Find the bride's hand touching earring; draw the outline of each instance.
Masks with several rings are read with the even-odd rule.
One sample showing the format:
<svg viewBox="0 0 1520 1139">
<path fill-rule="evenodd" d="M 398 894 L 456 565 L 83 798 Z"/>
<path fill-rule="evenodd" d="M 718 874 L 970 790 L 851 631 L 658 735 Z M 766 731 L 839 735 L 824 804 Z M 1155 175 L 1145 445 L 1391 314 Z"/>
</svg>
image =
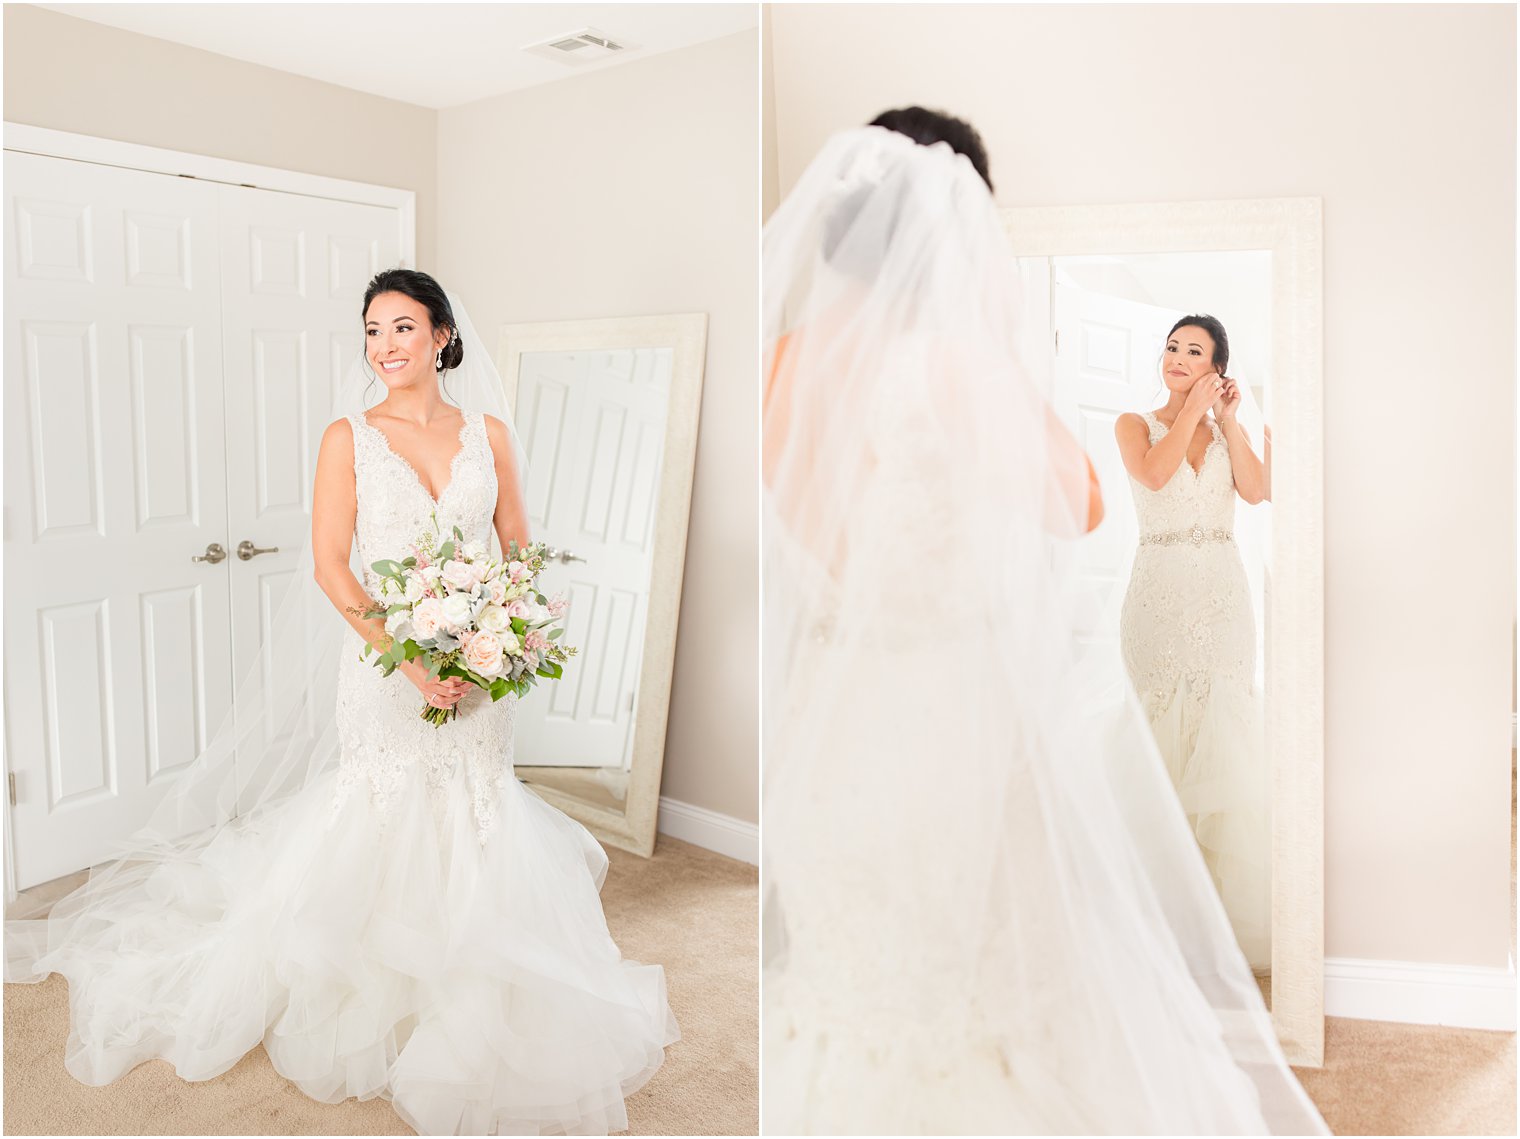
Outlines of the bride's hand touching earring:
<svg viewBox="0 0 1520 1139">
<path fill-rule="evenodd" d="M 1222 422 L 1233 420 L 1235 416 L 1242 399 L 1242 394 L 1238 382 L 1225 376 L 1222 387 L 1219 392 L 1219 398 L 1214 407 L 1215 417 Z"/>
<path fill-rule="evenodd" d="M 1205 413 L 1219 401 L 1223 386 L 1223 380 L 1218 374 L 1211 372 L 1199 378 L 1188 391 L 1181 415 L 1191 416 L 1200 421 Z"/>
</svg>

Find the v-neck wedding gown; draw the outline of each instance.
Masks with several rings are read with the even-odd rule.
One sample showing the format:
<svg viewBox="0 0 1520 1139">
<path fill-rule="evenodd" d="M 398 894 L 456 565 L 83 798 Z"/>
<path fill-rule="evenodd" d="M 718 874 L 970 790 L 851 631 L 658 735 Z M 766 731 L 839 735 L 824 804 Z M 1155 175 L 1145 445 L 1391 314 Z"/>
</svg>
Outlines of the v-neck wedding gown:
<svg viewBox="0 0 1520 1139">
<path fill-rule="evenodd" d="M 1210 423 L 1213 436 L 1196 471 L 1186 458 L 1164 486 L 1155 492 L 1130 478 L 1141 536 L 1121 614 L 1121 644 L 1123 659 L 1247 961 L 1259 972 L 1270 966 L 1270 844 L 1268 778 L 1259 693 L 1255 684 L 1255 624 L 1247 577 L 1234 537 L 1236 491 L 1226 443 L 1218 424 Z M 1153 413 L 1144 414 L 1153 447 L 1169 430 Z"/>
<path fill-rule="evenodd" d="M 106 1084 L 151 1057 L 168 1059 L 184 1079 L 206 1080 L 226 1071 L 262 1041 L 276 1070 L 318 1101 L 386 1097 L 407 1123 L 423 1134 L 602 1134 L 627 1127 L 623 1098 L 651 1077 L 678 1032 L 666 999 L 663 969 L 624 961 L 608 932 L 598 894 L 608 864 L 605 854 L 584 828 L 528 791 L 513 776 L 514 698 L 465 697 L 457 719 L 437 728 L 420 718 L 421 696 L 403 677 L 382 678 L 351 631 L 340 668 L 336 720 L 340 751 L 336 768 L 251 823 L 227 825 L 194 865 L 167 867 L 144 898 L 100 914 L 88 933 L 42 957 L 35 969 L 68 977 L 72 1012 L 67 1068 L 85 1084 Z M 433 500 L 413 470 L 362 416 L 351 416 L 357 503 L 356 538 L 367 593 L 379 595 L 372 562 L 398 556 L 436 521 L 445 533 L 457 524 L 468 540 L 488 543 L 498 490 L 483 417 L 472 413 L 465 419 L 449 485 Z"/>
</svg>

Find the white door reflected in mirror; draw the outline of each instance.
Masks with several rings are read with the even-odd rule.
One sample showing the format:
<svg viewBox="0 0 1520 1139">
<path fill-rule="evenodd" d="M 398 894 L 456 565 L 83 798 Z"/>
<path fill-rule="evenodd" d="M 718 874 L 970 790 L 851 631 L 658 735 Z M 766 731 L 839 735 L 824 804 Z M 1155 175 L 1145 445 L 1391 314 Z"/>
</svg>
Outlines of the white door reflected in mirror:
<svg viewBox="0 0 1520 1139">
<path fill-rule="evenodd" d="M 673 358 L 670 348 L 523 353 L 519 377 L 518 416 L 529 466 L 526 494 L 533 536 L 556 552 L 541 579 L 546 592 L 568 598 L 565 640 L 581 650 L 577 659 L 540 699 L 523 702 L 516 726 L 516 760 L 521 766 L 593 768 L 613 798 L 622 799 L 632 755 L 634 713 L 650 593 L 654 533 Z"/>
<path fill-rule="evenodd" d="M 681 596 L 706 348 L 706 314 L 692 313 L 505 325 L 501 329 L 500 368 L 529 465 L 525 488 L 531 536 L 557 552 L 541 578 L 546 594 L 562 594 L 568 602 L 565 641 L 579 650 L 563 677 L 522 703 L 517 717 L 514 760 L 517 774 L 530 789 L 586 826 L 601 841 L 647 857 L 653 852 Z"/>
</svg>

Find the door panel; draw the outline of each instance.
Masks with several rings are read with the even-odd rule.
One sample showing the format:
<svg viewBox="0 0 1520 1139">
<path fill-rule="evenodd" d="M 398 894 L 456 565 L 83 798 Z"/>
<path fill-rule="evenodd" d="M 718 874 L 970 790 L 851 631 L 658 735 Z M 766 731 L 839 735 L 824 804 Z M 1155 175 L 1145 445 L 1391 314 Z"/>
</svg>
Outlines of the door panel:
<svg viewBox="0 0 1520 1139">
<path fill-rule="evenodd" d="M 668 348 L 566 353 L 534 353 L 524 356 L 518 396 L 530 469 L 526 495 L 534 537 L 582 558 L 569 564 L 551 563 L 542 576 L 543 589 L 568 596 L 565 640 L 581 649 L 562 680 L 548 684 L 549 692 L 526 700 L 517 718 L 517 763 L 538 766 L 626 766 L 631 751 L 634 698 L 643 644 L 652 555 L 652 544 L 672 358 Z"/>
<path fill-rule="evenodd" d="M 5 745 L 18 796 L 11 815 L 17 886 L 22 889 L 94 863 L 146 819 L 163 778 L 187 760 L 186 741 L 203 742 L 230 708 L 227 567 L 189 560 L 226 536 L 215 188 L 189 180 L 8 152 L 5 161 Z"/>
<path fill-rule="evenodd" d="M 308 535 L 315 450 L 327 425 L 334 391 L 362 347 L 362 293 L 373 273 L 400 262 L 394 209 L 231 187 L 221 187 L 223 335 L 226 392 L 229 551 L 245 540 L 260 548 L 277 547 L 278 553 L 258 555 L 248 561 L 232 556 L 232 641 L 235 661 L 251 660 L 295 571 L 296 555 Z"/>
<path fill-rule="evenodd" d="M 21 890 L 101 860 L 146 820 L 162 788 L 198 754 L 230 712 L 237 661 L 251 659 L 290 581 L 308 525 L 313 456 L 339 378 L 362 346 L 359 301 L 370 274 L 400 261 L 395 210 L 9 152 L 5 159 L 5 745 L 17 792 L 11 829 L 16 885 Z M 234 551 L 243 538 L 281 551 L 242 562 Z M 227 551 L 221 564 L 190 561 L 211 542 Z"/>
<path fill-rule="evenodd" d="M 1078 636 L 1087 643 L 1103 643 L 1117 650 L 1119 615 L 1138 536 L 1131 489 L 1114 436 L 1115 422 L 1121 413 L 1149 411 L 1160 395 L 1157 363 L 1164 349 L 1166 332 L 1176 316 L 1171 310 L 1058 284 L 1053 286 L 1052 318 L 1057 332 L 1055 406 L 1060 417 L 1092 460 L 1101 485 L 1106 517 L 1096 531 L 1080 542 L 1062 544 L 1061 556 L 1071 559 L 1083 608 L 1078 615 Z"/>
</svg>

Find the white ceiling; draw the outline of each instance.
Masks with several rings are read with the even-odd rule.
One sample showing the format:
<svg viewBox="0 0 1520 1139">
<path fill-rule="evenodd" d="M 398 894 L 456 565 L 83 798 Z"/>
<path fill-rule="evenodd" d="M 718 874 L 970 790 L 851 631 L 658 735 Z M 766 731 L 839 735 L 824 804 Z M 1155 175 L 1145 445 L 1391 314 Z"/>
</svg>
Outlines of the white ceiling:
<svg viewBox="0 0 1520 1139">
<path fill-rule="evenodd" d="M 42 8 L 435 110 L 595 71 L 743 31 L 758 24 L 758 4 L 596 4 L 400 3 L 276 4 L 272 3 L 106 4 L 40 4 Z M 521 48 L 586 27 L 641 45 L 612 58 L 573 66 L 528 54 Z"/>
</svg>

